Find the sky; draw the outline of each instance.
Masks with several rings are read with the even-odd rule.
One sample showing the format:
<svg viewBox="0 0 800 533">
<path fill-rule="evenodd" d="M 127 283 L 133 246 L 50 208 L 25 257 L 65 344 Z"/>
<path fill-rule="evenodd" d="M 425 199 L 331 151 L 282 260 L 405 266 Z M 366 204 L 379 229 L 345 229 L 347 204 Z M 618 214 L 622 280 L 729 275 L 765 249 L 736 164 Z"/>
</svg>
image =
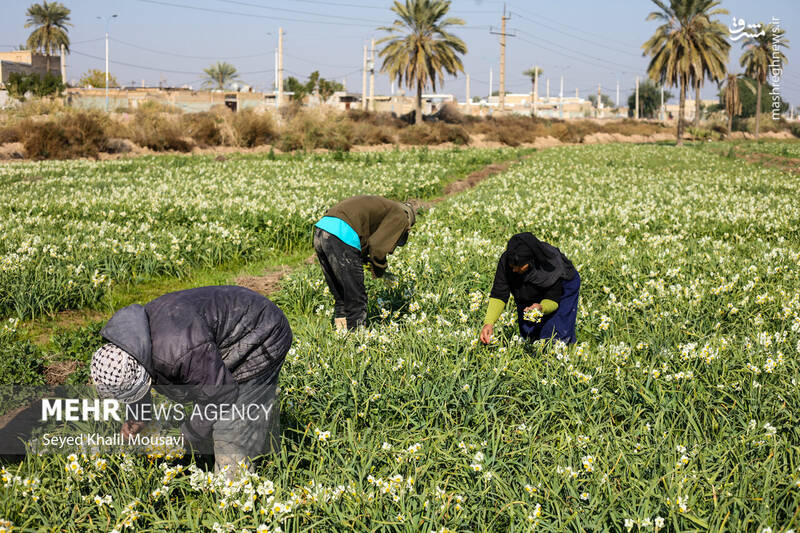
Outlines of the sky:
<svg viewBox="0 0 800 533">
<path fill-rule="evenodd" d="M 363 47 L 386 34 L 377 28 L 393 23 L 392 0 L 61 0 L 71 11 L 71 51 L 67 63 L 67 81 L 78 80 L 88 69 L 104 69 L 106 26 L 110 36 L 110 71 L 122 85 L 202 86 L 204 69 L 217 61 L 230 62 L 241 74 L 241 80 L 259 90 L 273 91 L 278 28 L 284 30 L 284 77 L 294 76 L 303 81 L 316 69 L 324 78 L 346 83 L 347 90 L 361 92 Z M 535 64 L 543 68 L 539 95 L 545 96 L 547 77 L 550 81 L 550 96 L 558 96 L 562 75 L 565 96 L 596 94 L 598 86 L 615 101 L 618 82 L 623 106 L 634 88 L 636 75 L 645 78 L 648 59 L 642 56 L 641 46 L 653 33 L 659 23 L 644 20 L 657 7 L 649 0 L 548 0 L 453 0 L 450 15 L 463 19 L 466 25 L 451 30 L 465 41 L 469 51 L 463 58 L 465 72 L 471 76 L 470 96 L 483 96 L 499 86 L 500 54 L 499 33 L 504 6 L 509 17 L 507 24 L 506 89 L 511 92 L 530 93 L 532 83 L 522 72 Z M 790 45 L 780 88 L 782 99 L 800 106 L 800 3 L 796 0 L 721 0 L 721 6 L 730 12 L 719 19 L 730 28 L 734 16 L 749 24 L 779 19 Z M 29 0 L 0 0 L 0 51 L 10 51 L 25 42 L 31 30 L 24 27 Z M 466 78 L 462 73 L 457 77 L 448 76 L 437 92 L 466 97 Z M 729 70 L 740 73 L 741 41 L 732 43 Z M 393 87 L 387 74 L 376 73 L 376 94 L 389 94 Z M 716 98 L 717 86 L 707 81 L 701 97 Z"/>
</svg>

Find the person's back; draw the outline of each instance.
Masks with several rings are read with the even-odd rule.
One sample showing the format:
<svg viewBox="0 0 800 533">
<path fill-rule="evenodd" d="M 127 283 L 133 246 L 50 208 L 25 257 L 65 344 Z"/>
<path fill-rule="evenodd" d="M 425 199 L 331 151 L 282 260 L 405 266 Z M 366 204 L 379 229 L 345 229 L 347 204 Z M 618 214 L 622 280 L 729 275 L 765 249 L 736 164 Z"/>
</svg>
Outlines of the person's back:
<svg viewBox="0 0 800 533">
<path fill-rule="evenodd" d="M 180 427 L 188 448 L 206 453 L 213 449 L 217 469 L 235 466 L 239 461 L 278 449 L 280 440 L 277 390 L 279 373 L 292 341 L 291 328 L 283 312 L 267 298 L 249 289 L 233 286 L 218 286 L 191 289 L 166 294 L 144 305 L 130 305 L 116 312 L 101 331 L 101 335 L 110 342 L 94 352 L 91 365 L 92 379 L 101 397 L 114 398 L 127 403 L 148 402 L 151 386 L 175 401 L 220 406 L 230 404 L 260 406 L 255 417 L 215 419 L 192 416 Z M 127 420 L 122 429 L 123 437 L 143 430 L 146 420 Z"/>
<path fill-rule="evenodd" d="M 414 225 L 416 215 L 412 204 L 398 202 L 374 195 L 359 195 L 344 200 L 327 210 L 324 217 L 314 225 L 313 245 L 328 286 L 334 298 L 334 324 L 337 330 L 354 329 L 364 324 L 366 319 L 367 300 L 362 264 L 367 264 L 375 277 L 382 277 L 388 268 L 387 257 L 398 246 L 402 246 L 407 242 L 409 229 Z"/>
<path fill-rule="evenodd" d="M 292 336 L 288 321 L 280 309 L 270 300 L 251 290 L 236 286 L 212 286 L 189 289 L 166 294 L 144 305 L 150 324 L 154 365 L 157 369 L 160 363 L 168 364 L 177 357 L 207 343 L 215 344 L 226 367 L 237 381 L 245 381 L 261 374 L 272 374 L 279 368 L 292 340 Z"/>
</svg>

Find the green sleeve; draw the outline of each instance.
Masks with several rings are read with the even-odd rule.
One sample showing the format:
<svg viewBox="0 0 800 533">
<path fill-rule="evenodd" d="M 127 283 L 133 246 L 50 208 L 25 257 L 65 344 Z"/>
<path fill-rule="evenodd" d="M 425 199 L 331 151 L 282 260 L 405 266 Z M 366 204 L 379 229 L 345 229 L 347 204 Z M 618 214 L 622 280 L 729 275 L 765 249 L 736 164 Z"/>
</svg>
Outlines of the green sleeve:
<svg viewBox="0 0 800 533">
<path fill-rule="evenodd" d="M 499 299 L 494 298 L 490 298 L 488 307 L 484 321 L 484 324 L 494 324 L 499 318 L 502 313 L 506 303 Z"/>
<path fill-rule="evenodd" d="M 555 312 L 558 308 L 558 303 L 552 300 L 547 299 L 543 299 L 540 303 L 542 307 L 542 313 L 545 315 Z"/>
</svg>

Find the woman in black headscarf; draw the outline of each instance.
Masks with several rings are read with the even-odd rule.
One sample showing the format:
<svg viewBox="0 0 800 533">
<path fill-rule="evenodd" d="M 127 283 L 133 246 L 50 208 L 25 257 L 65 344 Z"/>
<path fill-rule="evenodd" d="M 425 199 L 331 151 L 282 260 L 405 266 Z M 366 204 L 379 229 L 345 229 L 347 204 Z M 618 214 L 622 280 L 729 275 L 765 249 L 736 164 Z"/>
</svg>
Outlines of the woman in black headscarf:
<svg viewBox="0 0 800 533">
<path fill-rule="evenodd" d="M 482 342 L 489 343 L 493 336 L 494 324 L 500 316 L 508 300 L 512 294 L 516 303 L 521 337 L 528 339 L 557 339 L 567 343 L 576 343 L 575 327 L 580 283 L 580 277 L 573 265 L 556 247 L 538 240 L 530 232 L 513 235 L 499 260 L 493 285 L 491 290 L 489 305 L 480 336 Z M 525 312 L 535 310 L 542 314 L 538 322 L 525 319 Z"/>
</svg>

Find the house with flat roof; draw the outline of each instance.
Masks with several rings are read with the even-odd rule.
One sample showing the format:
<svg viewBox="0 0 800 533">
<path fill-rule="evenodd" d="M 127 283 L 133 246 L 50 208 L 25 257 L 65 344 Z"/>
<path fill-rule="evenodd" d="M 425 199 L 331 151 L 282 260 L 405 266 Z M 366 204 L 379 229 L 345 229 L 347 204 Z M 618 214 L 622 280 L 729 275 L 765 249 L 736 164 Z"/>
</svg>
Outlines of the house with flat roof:
<svg viewBox="0 0 800 533">
<path fill-rule="evenodd" d="M 5 52 L 0 52 L 0 84 L 5 84 L 12 73 L 29 74 L 37 74 L 43 77 L 48 71 L 48 58 L 44 55 L 32 50 L 17 50 L 19 51 Z M 50 66 L 49 71 L 52 75 L 61 76 L 63 81 L 62 57 L 58 55 L 50 55 L 49 59 Z"/>
</svg>

